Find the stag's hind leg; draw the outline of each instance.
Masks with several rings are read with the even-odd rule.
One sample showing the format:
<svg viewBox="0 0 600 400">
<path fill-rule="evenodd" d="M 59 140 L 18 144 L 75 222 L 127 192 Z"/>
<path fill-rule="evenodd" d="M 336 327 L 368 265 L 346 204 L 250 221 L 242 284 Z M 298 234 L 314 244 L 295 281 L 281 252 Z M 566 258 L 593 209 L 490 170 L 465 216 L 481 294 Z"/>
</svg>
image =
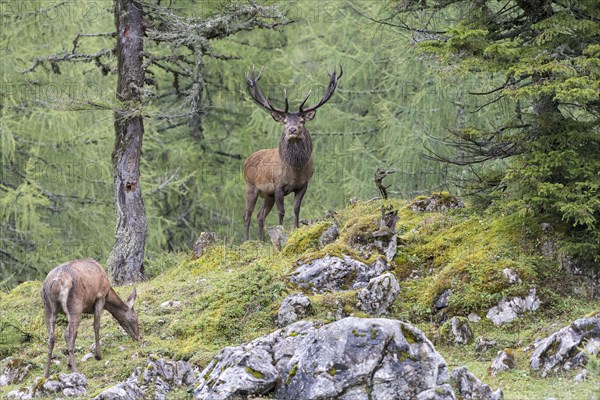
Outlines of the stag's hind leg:
<svg viewBox="0 0 600 400">
<path fill-rule="evenodd" d="M 262 206 L 257 216 L 257 220 L 259 231 L 259 240 L 264 241 L 264 221 L 267 216 L 270 212 L 275 202 L 275 196 L 270 196 L 265 198 Z"/>
<path fill-rule="evenodd" d="M 257 188 L 248 184 L 246 187 L 246 208 L 244 216 L 244 241 L 247 241 L 249 238 L 249 230 L 250 222 L 253 210 L 255 206 L 259 193 Z"/>
</svg>

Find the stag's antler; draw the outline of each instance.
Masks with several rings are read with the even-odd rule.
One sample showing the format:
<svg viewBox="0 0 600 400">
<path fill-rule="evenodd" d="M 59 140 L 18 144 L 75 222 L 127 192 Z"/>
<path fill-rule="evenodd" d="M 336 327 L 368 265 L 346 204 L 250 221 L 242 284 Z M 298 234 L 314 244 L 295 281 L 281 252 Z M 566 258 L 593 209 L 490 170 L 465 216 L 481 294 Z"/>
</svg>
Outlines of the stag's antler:
<svg viewBox="0 0 600 400">
<path fill-rule="evenodd" d="M 326 67 L 327 74 L 330 76 L 330 81 L 325 93 L 322 99 L 316 104 L 312 106 L 305 109 L 303 108 L 311 93 L 311 90 L 304 99 L 301 104 L 299 110 L 301 114 L 307 113 L 315 110 L 324 104 L 330 99 L 334 92 L 337 86 L 338 79 L 342 77 L 343 73 L 342 67 L 340 64 L 340 72 L 339 76 L 336 75 L 336 71 L 335 66 L 332 74 Z"/>
<path fill-rule="evenodd" d="M 255 76 L 255 69 L 253 65 L 251 77 L 247 72 L 245 76 L 248 87 L 249 94 L 256 103 L 271 112 L 275 112 L 277 113 L 284 114 L 288 112 L 289 106 L 287 92 L 284 88 L 285 102 L 285 109 L 283 110 L 278 108 L 271 105 L 266 97 L 262 93 L 257 83 L 261 76 L 265 66 L 262 67 L 257 76 Z"/>
</svg>

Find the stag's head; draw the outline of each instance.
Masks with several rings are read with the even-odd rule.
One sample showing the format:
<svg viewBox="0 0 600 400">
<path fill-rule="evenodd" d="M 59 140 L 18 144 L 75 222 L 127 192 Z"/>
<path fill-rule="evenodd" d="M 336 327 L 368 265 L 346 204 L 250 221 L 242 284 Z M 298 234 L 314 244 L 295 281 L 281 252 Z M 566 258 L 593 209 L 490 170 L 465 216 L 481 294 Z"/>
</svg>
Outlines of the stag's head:
<svg viewBox="0 0 600 400">
<path fill-rule="evenodd" d="M 282 109 L 272 106 L 269 101 L 262 93 L 257 83 L 262 74 L 264 67 L 262 67 L 257 76 L 253 66 L 251 74 L 246 73 L 246 78 L 249 94 L 256 103 L 270 112 L 274 120 L 284 124 L 283 138 L 290 141 L 302 140 L 307 133 L 304 126 L 305 122 L 312 120 L 315 116 L 316 110 L 328 101 L 333 94 L 337 86 L 337 82 L 343 73 L 342 67 L 340 65 L 340 72 L 338 76 L 335 67 L 332 73 L 327 70 L 330 80 L 329 84 L 323 97 L 317 104 L 305 108 L 306 103 L 311 93 L 309 92 L 300 105 L 298 111 L 289 111 L 289 103 L 286 90 L 284 88 L 285 102 L 285 108 Z"/>
</svg>

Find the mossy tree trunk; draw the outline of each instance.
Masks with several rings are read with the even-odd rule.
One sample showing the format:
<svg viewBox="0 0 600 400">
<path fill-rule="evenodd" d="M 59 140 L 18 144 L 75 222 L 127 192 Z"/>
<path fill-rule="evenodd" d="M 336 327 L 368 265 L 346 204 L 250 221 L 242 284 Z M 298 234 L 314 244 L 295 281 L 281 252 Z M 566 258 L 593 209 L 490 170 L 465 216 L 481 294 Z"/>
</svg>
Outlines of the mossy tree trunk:
<svg viewBox="0 0 600 400">
<path fill-rule="evenodd" d="M 138 282 L 144 279 L 144 251 L 147 232 L 147 224 L 143 199 L 140 184 L 140 161 L 144 127 L 144 122 L 141 113 L 142 94 L 145 72 L 142 64 L 143 38 L 144 34 L 142 6 L 137 2 L 130 0 L 115 0 L 115 20 L 117 32 L 116 52 L 118 61 L 118 73 L 117 96 L 122 103 L 122 108 L 115 112 L 115 143 L 112 155 L 114 191 L 115 198 L 116 216 L 115 243 L 108 260 L 109 275 L 114 284 L 119 285 Z"/>
</svg>

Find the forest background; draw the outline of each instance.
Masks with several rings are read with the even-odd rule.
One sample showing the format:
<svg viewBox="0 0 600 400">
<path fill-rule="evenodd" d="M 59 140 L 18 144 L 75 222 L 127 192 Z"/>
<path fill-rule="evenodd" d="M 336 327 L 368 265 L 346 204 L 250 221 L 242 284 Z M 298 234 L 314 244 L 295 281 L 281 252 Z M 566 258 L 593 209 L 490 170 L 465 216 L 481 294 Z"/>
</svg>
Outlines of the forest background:
<svg viewBox="0 0 600 400">
<path fill-rule="evenodd" d="M 148 221 L 146 268 L 150 274 L 161 267 L 152 263 L 161 252 L 187 250 L 201 231 L 214 231 L 226 242 L 241 241 L 244 201 L 243 160 L 255 150 L 276 147 L 282 127 L 250 100 L 245 91 L 244 73 L 254 66 L 265 66 L 261 84 L 266 95 L 279 105 L 286 87 L 292 104 L 298 104 L 310 89 L 312 102 L 320 98 L 328 81 L 326 68 L 342 65 L 345 73 L 333 98 L 307 126 L 313 136 L 316 171 L 303 204 L 301 219 L 320 218 L 327 210 L 343 207 L 353 197 L 368 199 L 379 195 L 372 178 L 377 167 L 397 170 L 385 180 L 393 196 L 407 198 L 443 189 L 459 195 L 472 193 L 464 182 L 504 166 L 506 161 L 459 166 L 432 160 L 424 155 L 456 156 L 456 150 L 445 139 L 449 132 L 468 127 L 490 131 L 515 110 L 515 99 L 502 98 L 482 108 L 484 101 L 467 93 L 503 82 L 503 74 L 450 74 L 418 49 L 430 36 L 375 21 L 388 19 L 397 2 L 333 1 L 265 2 L 284 11 L 286 23 L 274 29 L 255 29 L 212 42 L 214 54 L 204 60 L 200 121 L 174 123 L 161 117 L 161 111 L 176 104 L 177 93 L 156 98 L 149 109 L 142 153 L 141 182 Z M 94 63 L 46 66 L 24 74 L 37 57 L 70 52 L 78 34 L 114 32 L 113 2 L 108 0 L 80 1 L 2 1 L 1 113 L 0 236 L 0 283 L 8 288 L 22 281 L 42 277 L 49 269 L 67 260 L 90 256 L 104 263 L 114 242 L 114 206 L 111 165 L 114 134 L 112 105 L 115 101 L 116 75 L 105 75 Z M 178 15 L 203 18 L 228 9 L 231 1 L 173 1 L 167 5 Z M 111 46 L 115 38 L 108 36 L 79 37 L 79 50 L 90 51 Z M 169 75 L 157 70 L 154 77 L 157 87 L 168 88 L 174 83 Z M 457 9 L 435 14 L 441 25 L 456 19 Z M 268 216 L 267 226 L 276 224 L 276 215 Z M 250 237 L 256 237 L 255 222 Z"/>
</svg>

